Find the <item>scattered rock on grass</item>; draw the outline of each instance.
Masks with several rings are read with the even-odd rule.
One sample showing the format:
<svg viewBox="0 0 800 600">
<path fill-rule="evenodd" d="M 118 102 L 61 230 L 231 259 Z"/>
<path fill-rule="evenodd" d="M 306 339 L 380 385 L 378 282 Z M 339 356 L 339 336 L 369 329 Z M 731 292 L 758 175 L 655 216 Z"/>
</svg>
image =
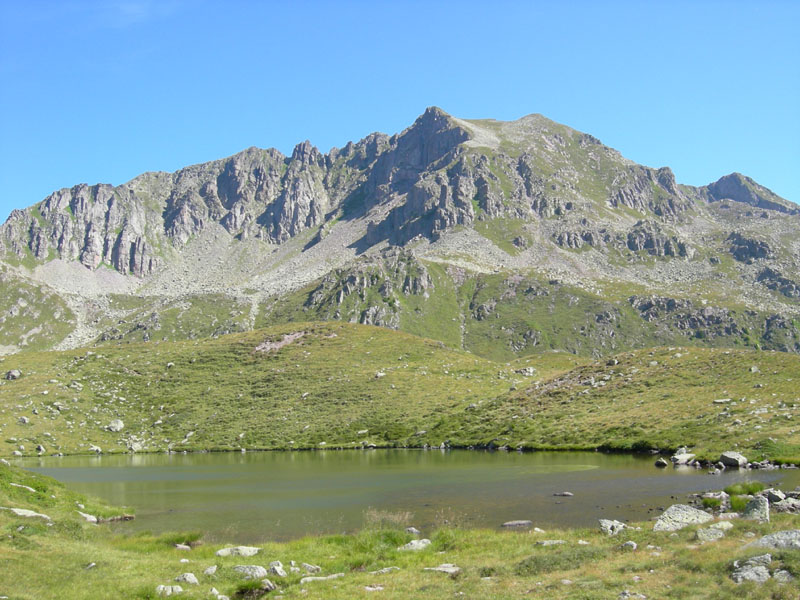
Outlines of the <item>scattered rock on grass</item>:
<svg viewBox="0 0 800 600">
<path fill-rule="evenodd" d="M 450 563 L 446 563 L 435 567 L 428 567 L 423 569 L 426 571 L 432 571 L 445 573 L 452 576 L 458 575 L 461 571 L 461 569 L 455 565 Z"/>
<path fill-rule="evenodd" d="M 769 522 L 770 518 L 769 513 L 769 501 L 764 496 L 754 496 L 747 504 L 742 514 L 742 518 L 754 520 L 761 522 Z"/>
<path fill-rule="evenodd" d="M 185 583 L 195 585 L 199 584 L 197 577 L 192 573 L 184 573 L 175 578 L 175 582 Z"/>
<path fill-rule="evenodd" d="M 747 547 L 759 547 L 773 549 L 787 549 L 800 550 L 800 528 L 793 530 L 785 530 L 766 535 L 754 542 L 750 543 Z"/>
<path fill-rule="evenodd" d="M 183 588 L 180 586 L 174 585 L 176 586 L 168 585 L 170 586 L 160 585 L 156 587 L 156 594 L 159 596 L 170 596 L 179 594 L 183 592 Z"/>
<path fill-rule="evenodd" d="M 256 579 L 265 578 L 268 573 L 266 569 L 262 566 L 256 565 L 238 565 L 234 567 L 236 571 L 244 575 L 246 579 Z"/>
<path fill-rule="evenodd" d="M 718 528 L 708 527 L 710 528 L 698 529 L 695 534 L 697 540 L 703 542 L 713 542 L 723 538 L 725 535 L 724 531 Z"/>
<path fill-rule="evenodd" d="M 41 518 L 51 522 L 51 518 L 47 515 L 40 513 L 27 509 L 0 507 L 0 510 L 6 510 L 10 511 L 17 516 L 21 517 L 36 518 Z"/>
<path fill-rule="evenodd" d="M 339 578 L 344 577 L 344 573 L 337 573 L 332 575 L 324 576 L 315 576 L 303 577 L 300 581 L 301 585 L 312 582 L 325 581 Z"/>
<path fill-rule="evenodd" d="M 224 548 L 217 551 L 216 555 L 221 557 L 234 556 L 239 556 L 248 557 L 256 555 L 260 550 L 260 548 L 243 546 Z"/>
<path fill-rule="evenodd" d="M 209 567 L 208 567 L 203 571 L 204 575 L 211 576 L 215 574 L 217 570 L 217 565 L 213 565 Z"/>
<path fill-rule="evenodd" d="M 628 527 L 626 524 L 619 521 L 606 519 L 600 519 L 599 522 L 601 530 L 608 535 L 617 535 L 619 532 Z"/>
<path fill-rule="evenodd" d="M 431 544 L 431 540 L 424 538 L 423 539 L 413 540 L 406 544 L 398 548 L 398 550 L 403 551 L 417 551 L 422 550 Z"/>
</svg>

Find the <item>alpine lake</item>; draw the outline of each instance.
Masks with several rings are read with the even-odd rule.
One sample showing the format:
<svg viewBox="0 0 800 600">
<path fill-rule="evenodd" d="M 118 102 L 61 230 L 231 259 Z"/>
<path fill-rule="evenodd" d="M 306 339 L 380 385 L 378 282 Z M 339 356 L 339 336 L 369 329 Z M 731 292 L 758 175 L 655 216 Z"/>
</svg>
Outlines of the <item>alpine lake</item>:
<svg viewBox="0 0 800 600">
<path fill-rule="evenodd" d="M 310 535 L 353 532 L 363 526 L 368 511 L 411 513 L 413 525 L 424 530 L 447 523 L 462 527 L 497 528 L 507 521 L 527 518 L 540 528 L 593 526 L 599 518 L 639 521 L 654 517 L 670 504 L 686 502 L 692 492 L 716 491 L 739 481 L 757 480 L 789 490 L 800 484 L 800 470 L 730 471 L 714 476 L 701 469 L 686 467 L 658 469 L 654 465 L 655 457 L 594 452 L 490 452 L 486 451 L 393 449 L 387 450 L 108 455 L 34 458 L 17 460 L 18 465 L 59 479 L 73 489 L 102 499 L 113 505 L 133 507 L 136 519 L 111 525 L 120 532 L 202 531 L 208 541 L 236 540 L 242 543 L 290 539 Z M 573 496 L 555 495 L 569 491 Z"/>
</svg>

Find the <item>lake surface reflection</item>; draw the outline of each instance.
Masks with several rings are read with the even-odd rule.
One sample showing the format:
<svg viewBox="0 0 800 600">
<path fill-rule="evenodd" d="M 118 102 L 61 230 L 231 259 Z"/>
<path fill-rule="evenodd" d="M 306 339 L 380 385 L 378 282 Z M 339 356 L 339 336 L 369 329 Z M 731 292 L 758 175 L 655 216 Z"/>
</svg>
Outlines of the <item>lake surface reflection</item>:
<svg viewBox="0 0 800 600">
<path fill-rule="evenodd" d="M 543 529 L 556 526 L 594 526 L 597 519 L 644 520 L 658 514 L 658 508 L 685 501 L 687 493 L 720 489 L 736 481 L 755 479 L 792 489 L 800 483 L 800 474 L 797 470 L 728 472 L 716 477 L 695 469 L 655 469 L 653 457 L 581 452 L 506 453 L 502 452 L 396 450 L 226 453 L 53 457 L 20 460 L 17 464 L 61 480 L 71 488 L 103 499 L 112 504 L 136 508 L 136 520 L 114 526 L 121 530 L 158 532 L 180 530 L 205 530 L 207 540 L 233 540 L 244 543 L 272 539 L 286 539 L 311 534 L 349 532 L 361 527 L 366 509 L 412 512 L 414 524 L 425 532 L 445 519 L 467 527 L 495 527 L 511 519 L 529 519 Z M 567 498 L 552 495 L 566 490 L 575 495 Z"/>
</svg>

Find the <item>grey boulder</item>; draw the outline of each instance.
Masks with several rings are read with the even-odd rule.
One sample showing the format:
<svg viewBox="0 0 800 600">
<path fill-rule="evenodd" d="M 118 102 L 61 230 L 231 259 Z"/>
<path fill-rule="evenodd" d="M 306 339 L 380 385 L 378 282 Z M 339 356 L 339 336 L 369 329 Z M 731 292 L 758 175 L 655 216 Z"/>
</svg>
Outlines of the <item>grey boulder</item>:
<svg viewBox="0 0 800 600">
<path fill-rule="evenodd" d="M 244 575 L 246 579 L 258 579 L 265 578 L 268 574 L 267 570 L 263 566 L 255 565 L 238 565 L 234 567 L 234 570 Z"/>
<path fill-rule="evenodd" d="M 764 496 L 756 496 L 749 501 L 742 514 L 742 518 L 754 520 L 761 522 L 769 522 L 770 518 L 769 513 L 769 501 Z"/>
<path fill-rule="evenodd" d="M 702 524 L 714 519 L 711 515 L 688 505 L 676 504 L 669 507 L 657 520 L 653 528 L 654 531 L 676 531 L 688 526 L 696 524 Z"/>
<path fill-rule="evenodd" d="M 743 455 L 737 452 L 732 451 L 728 451 L 722 453 L 719 460 L 724 466 L 729 467 L 742 468 L 746 466 L 748 461 Z"/>
</svg>

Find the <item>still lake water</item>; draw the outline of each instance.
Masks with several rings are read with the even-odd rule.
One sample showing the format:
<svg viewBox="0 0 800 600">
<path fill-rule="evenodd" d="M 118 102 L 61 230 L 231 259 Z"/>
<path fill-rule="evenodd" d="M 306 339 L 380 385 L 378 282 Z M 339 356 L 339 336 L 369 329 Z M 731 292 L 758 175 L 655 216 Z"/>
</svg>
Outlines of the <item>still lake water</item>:
<svg viewBox="0 0 800 600">
<path fill-rule="evenodd" d="M 310 534 L 351 532 L 362 526 L 366 509 L 413 512 L 413 523 L 424 532 L 444 519 L 469 527 L 496 527 L 511 519 L 530 519 L 538 527 L 594 526 L 600 517 L 642 521 L 660 513 L 658 508 L 685 501 L 687 493 L 720 489 L 737 481 L 756 479 L 791 490 L 800 483 L 800 470 L 728 472 L 714 477 L 702 470 L 654 468 L 654 457 L 581 452 L 552 452 L 516 453 L 473 451 L 372 450 L 351 451 L 167 454 L 53 457 L 19 460 L 20 466 L 54 477 L 76 490 L 99 497 L 114 505 L 135 507 L 136 520 L 114 526 L 121 531 L 203 530 L 207 539 L 250 543 L 271 539 L 287 539 Z M 571 491 L 574 497 L 555 497 L 553 493 Z"/>
</svg>

